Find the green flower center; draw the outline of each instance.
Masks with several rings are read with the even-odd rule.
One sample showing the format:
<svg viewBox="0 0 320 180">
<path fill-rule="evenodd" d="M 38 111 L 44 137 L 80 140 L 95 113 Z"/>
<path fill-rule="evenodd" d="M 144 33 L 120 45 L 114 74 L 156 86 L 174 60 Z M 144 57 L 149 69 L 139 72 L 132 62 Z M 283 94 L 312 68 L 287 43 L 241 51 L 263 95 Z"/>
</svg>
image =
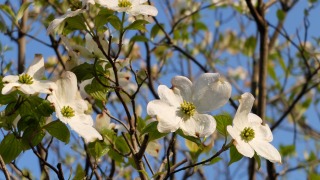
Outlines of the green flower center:
<svg viewBox="0 0 320 180">
<path fill-rule="evenodd" d="M 253 129 L 249 127 L 247 127 L 242 130 L 240 135 L 242 140 L 246 142 L 247 143 L 252 140 L 255 136 L 255 133 Z"/>
<path fill-rule="evenodd" d="M 131 7 L 132 6 L 132 2 L 131 4 L 130 0 L 119 0 L 118 6 L 121 7 L 125 8 L 126 7 Z"/>
<path fill-rule="evenodd" d="M 61 113 L 64 117 L 68 118 L 72 118 L 71 117 L 75 116 L 75 111 L 69 106 L 65 106 L 61 109 Z"/>
<path fill-rule="evenodd" d="M 190 117 L 194 115 L 196 107 L 195 107 L 193 103 L 185 101 L 184 100 L 182 104 L 181 102 L 180 108 L 182 112 L 186 115 L 190 116 Z"/>
<path fill-rule="evenodd" d="M 23 84 L 32 84 L 33 83 L 33 79 L 30 75 L 26 74 L 23 74 L 19 75 L 19 80 L 18 81 Z"/>
</svg>

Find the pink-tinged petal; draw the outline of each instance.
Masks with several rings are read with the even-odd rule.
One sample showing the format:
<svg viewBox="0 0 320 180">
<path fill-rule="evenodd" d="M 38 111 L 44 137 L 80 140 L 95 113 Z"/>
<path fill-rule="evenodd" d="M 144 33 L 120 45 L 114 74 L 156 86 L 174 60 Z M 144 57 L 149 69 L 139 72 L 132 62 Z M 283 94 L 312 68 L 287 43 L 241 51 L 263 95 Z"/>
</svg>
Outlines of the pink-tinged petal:
<svg viewBox="0 0 320 180">
<path fill-rule="evenodd" d="M 19 78 L 19 76 L 17 75 L 7 75 L 9 76 L 5 76 L 2 80 L 3 83 L 9 83 L 18 82 Z"/>
<path fill-rule="evenodd" d="M 83 114 L 81 114 L 79 115 L 74 117 L 69 120 L 68 123 L 72 130 L 73 130 L 79 134 L 80 136 L 84 138 L 86 142 L 91 142 L 97 139 L 101 140 L 103 139 L 101 135 L 93 126 L 92 128 L 93 121 L 91 116 Z"/>
<path fill-rule="evenodd" d="M 43 78 L 44 76 L 45 71 L 44 64 L 44 60 L 42 55 L 40 54 L 35 54 L 34 59 L 31 64 L 29 68 L 26 70 L 26 74 L 27 74 L 34 78 L 34 79 L 38 79 L 39 80 Z"/>
<path fill-rule="evenodd" d="M 180 126 L 180 128 L 184 133 L 185 134 L 189 136 L 193 136 L 199 138 L 206 137 L 210 135 L 215 131 L 216 127 L 216 123 L 215 119 L 211 116 L 206 114 L 195 114 L 192 118 L 185 120 L 181 121 Z"/>
<path fill-rule="evenodd" d="M 144 15 L 157 16 L 158 12 L 158 11 L 154 6 L 146 5 L 137 5 L 139 6 L 134 6 L 130 9 L 126 12 L 134 16 L 140 15 Z"/>
<path fill-rule="evenodd" d="M 0 92 L 4 95 L 6 95 L 12 92 L 13 91 L 14 91 L 20 88 L 21 84 L 19 83 L 8 83 L 7 85 L 6 83 L 2 89 L 2 92 Z"/>
<path fill-rule="evenodd" d="M 182 102 L 183 102 L 182 98 L 176 95 L 173 91 L 174 90 L 169 89 L 167 86 L 163 85 L 159 85 L 158 88 L 158 94 L 161 100 L 172 106 L 177 107 L 179 107 Z"/>
<path fill-rule="evenodd" d="M 158 121 L 159 122 L 157 127 L 159 132 L 166 133 L 170 132 L 174 132 L 179 128 L 179 124 L 182 119 L 176 116 L 176 113 L 177 109 L 169 105 L 165 102 L 161 100 L 154 100 L 150 102 L 149 102 L 147 106 L 147 113 L 151 116 L 156 116 L 156 118 Z"/>
<path fill-rule="evenodd" d="M 266 125 L 262 125 L 251 127 L 254 129 L 255 133 L 255 139 L 270 142 L 273 140 L 273 135 L 271 130 L 268 125 L 269 124 L 264 124 Z"/>
<path fill-rule="evenodd" d="M 226 104 L 229 99 L 231 95 L 231 86 L 228 82 L 224 81 L 221 79 L 219 74 L 217 73 L 206 73 L 202 75 L 201 75 L 197 81 L 196 80 L 192 87 L 193 96 L 192 94 L 192 99 L 194 103 L 197 108 L 197 111 L 201 113 L 210 112 Z"/>
<path fill-rule="evenodd" d="M 77 16 L 79 14 L 85 11 L 86 10 L 80 9 L 78 9 L 74 11 L 67 11 L 64 15 L 57 18 L 52 21 L 49 25 L 47 29 L 47 34 L 53 33 L 56 28 L 58 28 L 61 23 L 63 23 L 66 18 Z"/>
<path fill-rule="evenodd" d="M 254 150 L 255 150 L 258 155 L 264 158 L 269 160 L 271 162 L 276 162 L 281 163 L 281 156 L 277 149 L 272 145 L 269 142 L 261 140 L 255 139 L 249 142 L 249 143 Z"/>
<path fill-rule="evenodd" d="M 173 88 L 177 88 L 180 92 L 181 95 L 183 99 L 189 102 L 191 102 L 192 92 L 192 82 L 187 78 L 183 76 L 177 76 L 173 78 L 172 77 L 171 83 L 173 87 Z"/>
<path fill-rule="evenodd" d="M 249 117 L 249 113 L 250 113 L 254 102 L 254 98 L 252 94 L 248 93 L 245 93 L 241 95 L 241 99 L 239 101 L 240 103 L 234 118 L 233 122 L 234 126 L 238 128 L 240 130 L 244 129 L 246 127 L 250 127 L 252 126 L 249 121 L 248 119 Z M 256 117 L 252 115 L 250 115 L 250 118 L 254 117 L 254 119 L 250 119 L 254 121 L 253 122 L 257 121 Z"/>
</svg>

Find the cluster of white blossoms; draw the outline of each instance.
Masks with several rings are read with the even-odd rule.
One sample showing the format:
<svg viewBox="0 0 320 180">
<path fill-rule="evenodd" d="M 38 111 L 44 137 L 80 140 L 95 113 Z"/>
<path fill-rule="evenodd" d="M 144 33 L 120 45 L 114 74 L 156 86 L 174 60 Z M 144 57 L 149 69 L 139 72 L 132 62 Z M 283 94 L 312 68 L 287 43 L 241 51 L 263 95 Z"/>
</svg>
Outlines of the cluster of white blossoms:
<svg viewBox="0 0 320 180">
<path fill-rule="evenodd" d="M 61 78 L 54 82 L 47 80 L 41 80 L 44 76 L 44 60 L 41 54 L 36 54 L 34 59 L 32 63 L 28 69 L 23 73 L 19 75 L 10 75 L 6 76 L 2 79 L 4 86 L 2 90 L 2 94 L 8 94 L 14 91 L 19 90 L 24 94 L 31 95 L 37 95 L 41 93 L 49 94 L 48 99 L 54 105 L 57 118 L 64 123 L 67 124 L 76 132 L 86 140 L 86 142 L 90 142 L 97 139 L 102 140 L 102 136 L 98 132 L 97 130 L 93 128 L 93 120 L 91 116 L 84 113 L 88 108 L 87 104 L 81 97 L 77 87 L 77 80 L 75 74 L 71 72 L 67 71 L 62 74 Z"/>
<path fill-rule="evenodd" d="M 205 73 L 198 78 L 193 85 L 187 77 L 177 76 L 172 79 L 172 88 L 170 89 L 163 84 L 158 87 L 159 100 L 150 101 L 147 106 L 147 113 L 152 116 L 155 116 L 158 122 L 157 128 L 159 132 L 165 133 L 174 132 L 180 128 L 186 136 L 187 135 L 199 138 L 206 137 L 212 134 L 216 128 L 216 122 L 212 115 L 206 114 L 226 104 L 231 95 L 231 85 L 226 81 L 221 78 L 219 74 L 215 73 Z M 234 140 L 233 142 L 239 153 L 247 157 L 253 157 L 254 151 L 259 155 L 273 162 L 281 163 L 281 156 L 275 147 L 270 144 L 273 138 L 271 130 L 267 124 L 262 124 L 262 119 L 254 114 L 250 113 L 255 98 L 249 93 L 241 95 L 240 104 L 233 121 L 233 126 L 227 126 L 227 130 Z"/>
<path fill-rule="evenodd" d="M 64 15 L 57 18 L 52 21 L 49 25 L 47 29 L 47 33 L 49 34 L 55 32 L 56 32 L 61 35 L 63 25 L 64 25 L 66 19 L 72 17 L 73 17 L 85 12 L 87 10 L 84 8 L 88 8 L 90 4 L 98 4 L 103 7 L 114 11 L 120 12 L 124 12 L 132 16 L 144 15 L 157 16 L 158 12 L 157 8 L 153 6 L 146 4 L 148 0 L 82 0 L 82 7 L 81 9 L 77 9 L 73 11 L 72 10 L 68 10 Z"/>
</svg>

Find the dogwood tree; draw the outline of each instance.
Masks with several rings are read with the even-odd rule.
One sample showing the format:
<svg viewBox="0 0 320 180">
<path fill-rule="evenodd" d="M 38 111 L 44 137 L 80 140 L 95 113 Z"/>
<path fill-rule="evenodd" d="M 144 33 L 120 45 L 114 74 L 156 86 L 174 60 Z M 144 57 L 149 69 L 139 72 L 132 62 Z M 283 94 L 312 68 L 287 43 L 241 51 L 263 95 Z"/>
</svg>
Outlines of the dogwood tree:
<svg viewBox="0 0 320 180">
<path fill-rule="evenodd" d="M 237 179 L 275 179 L 279 177 L 319 179 L 319 136 L 319 98 L 320 85 L 319 36 L 317 32 L 315 15 L 319 10 L 319 2 L 315 0 L 302 2 L 294 0 L 239 0 L 235 1 L 223 0 L 165 0 L 161 1 L 139 0 L 72 0 L 62 1 L 23 0 L 15 2 L 3 0 L 0 5 L 0 60 L 0 97 L 0 161 L 1 179 L 188 179 L 210 179 L 214 178 Z"/>
</svg>

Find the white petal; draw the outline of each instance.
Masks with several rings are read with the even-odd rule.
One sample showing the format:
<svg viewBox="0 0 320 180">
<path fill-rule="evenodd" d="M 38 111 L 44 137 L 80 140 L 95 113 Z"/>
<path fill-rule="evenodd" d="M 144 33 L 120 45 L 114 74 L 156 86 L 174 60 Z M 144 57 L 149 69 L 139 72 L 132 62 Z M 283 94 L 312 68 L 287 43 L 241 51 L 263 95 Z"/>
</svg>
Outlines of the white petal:
<svg viewBox="0 0 320 180">
<path fill-rule="evenodd" d="M 217 73 L 206 73 L 202 75 L 201 75 L 197 81 L 193 84 L 192 89 L 193 94 L 192 98 L 195 105 L 199 113 L 209 112 L 222 106 L 227 103 L 231 95 L 231 85 L 227 82 L 220 79 L 220 75 Z"/>
<path fill-rule="evenodd" d="M 254 102 L 254 98 L 252 94 L 248 93 L 245 93 L 241 95 L 241 99 L 239 101 L 240 103 L 234 118 L 233 123 L 235 127 L 239 128 L 240 131 L 246 127 L 251 127 L 251 125 L 248 119 L 250 117 L 248 117 Z M 256 121 L 257 119 L 255 118 L 253 119 L 251 118 L 255 116 L 250 115 L 251 120 Z"/>
<path fill-rule="evenodd" d="M 266 141 L 259 140 L 257 139 L 253 139 L 253 140 L 249 142 L 249 143 L 253 149 L 257 152 L 258 155 L 264 157 L 266 159 L 267 159 L 272 162 L 276 162 L 281 163 L 281 156 L 277 149 L 272 145 Z"/>
<path fill-rule="evenodd" d="M 35 54 L 34 59 L 31 64 L 29 68 L 26 70 L 26 74 L 27 74 L 34 78 L 34 79 L 38 79 L 39 80 L 43 78 L 44 76 L 45 71 L 44 64 L 44 60 L 42 55 L 40 54 Z"/>
<path fill-rule="evenodd" d="M 157 127 L 159 132 L 167 133 L 168 132 L 174 132 L 179 128 L 179 124 L 182 119 L 176 116 L 176 108 L 168 105 L 167 103 L 161 100 L 154 100 L 150 102 L 149 102 L 147 106 L 147 113 L 152 116 L 156 116 L 156 117 L 158 121 L 159 122 Z"/>
<path fill-rule="evenodd" d="M 206 137 L 210 135 L 215 131 L 216 127 L 216 123 L 215 119 L 211 116 L 206 114 L 195 114 L 192 118 L 185 120 L 181 121 L 180 123 L 180 127 L 184 133 L 185 134 L 191 136 L 198 137 L 203 138 L 201 137 Z"/>
<path fill-rule="evenodd" d="M 76 116 L 68 121 L 68 123 L 73 130 L 75 131 L 82 137 L 87 141 L 85 142 L 91 142 L 97 139 L 102 140 L 102 136 L 99 133 L 92 125 L 93 120 L 92 120 L 91 116 L 83 114 Z"/>
<path fill-rule="evenodd" d="M 174 90 L 169 89 L 167 86 L 163 85 L 159 85 L 158 88 L 158 94 L 161 100 L 172 106 L 177 107 L 179 107 L 182 102 L 183 102 L 182 98 L 176 95 L 173 91 Z"/>
<path fill-rule="evenodd" d="M 228 127 L 227 125 L 227 130 L 231 137 L 235 140 L 234 143 L 235 147 L 237 148 L 238 152 L 247 157 L 253 157 L 254 153 L 254 151 L 250 146 L 250 145 L 242 140 L 241 139 L 240 134 L 241 132 L 236 128 L 229 125 Z"/>
<path fill-rule="evenodd" d="M 1 93 L 5 95 L 11 93 L 11 92 L 16 90 L 19 89 L 22 84 L 18 83 L 8 83 L 7 85 L 6 83 L 2 89 L 2 92 Z"/>
<path fill-rule="evenodd" d="M 36 87 L 28 84 L 22 84 L 19 89 L 19 90 L 25 94 L 33 95 L 33 94 L 37 93 L 36 89 L 33 87 Z"/>
<path fill-rule="evenodd" d="M 264 141 L 271 142 L 273 139 L 273 135 L 270 128 L 269 128 L 268 124 L 262 125 L 261 124 L 258 126 L 254 126 L 253 128 L 255 132 L 255 139 L 263 140 Z"/>
<path fill-rule="evenodd" d="M 53 91 L 54 90 L 58 89 L 57 88 L 56 84 L 54 82 L 47 80 L 41 80 L 37 81 L 35 79 L 32 85 L 32 86 L 35 90 L 35 91 L 40 93 L 51 94 Z"/>
<path fill-rule="evenodd" d="M 134 16 L 140 15 L 144 15 L 157 16 L 158 12 L 157 8 L 153 7 L 155 6 L 145 5 L 138 5 L 133 7 L 127 11 L 128 13 Z"/>
<path fill-rule="evenodd" d="M 189 102 L 191 101 L 192 91 L 192 82 L 187 78 L 183 76 L 177 76 L 173 78 L 172 77 L 171 83 L 175 89 L 176 88 L 179 89 L 181 95 L 183 99 Z"/>
<path fill-rule="evenodd" d="M 49 25 L 47 29 L 47 34 L 53 33 L 56 28 L 62 23 L 63 23 L 66 18 L 73 17 L 85 11 L 86 10 L 80 9 L 75 10 L 77 11 L 67 11 L 64 15 L 57 18 L 52 21 Z"/>
<path fill-rule="evenodd" d="M 18 82 L 19 78 L 19 76 L 17 75 L 7 75 L 9 76 L 5 76 L 2 80 L 3 83 L 9 83 Z"/>
<path fill-rule="evenodd" d="M 254 151 L 249 144 L 244 142 L 245 141 L 234 141 L 234 144 L 240 154 L 244 155 L 244 156 L 252 158 L 254 155 Z"/>
<path fill-rule="evenodd" d="M 62 102 L 67 102 L 65 103 L 71 102 L 75 100 L 77 91 L 78 91 L 77 86 L 77 81 L 76 77 L 74 73 L 69 71 L 67 71 L 62 74 L 61 78 L 56 81 L 57 87 L 56 94 L 55 92 L 56 98 L 57 98 Z"/>
<path fill-rule="evenodd" d="M 102 6 L 109 8 L 113 7 L 117 7 L 118 5 L 118 0 L 96 0 L 96 2 Z"/>
</svg>

